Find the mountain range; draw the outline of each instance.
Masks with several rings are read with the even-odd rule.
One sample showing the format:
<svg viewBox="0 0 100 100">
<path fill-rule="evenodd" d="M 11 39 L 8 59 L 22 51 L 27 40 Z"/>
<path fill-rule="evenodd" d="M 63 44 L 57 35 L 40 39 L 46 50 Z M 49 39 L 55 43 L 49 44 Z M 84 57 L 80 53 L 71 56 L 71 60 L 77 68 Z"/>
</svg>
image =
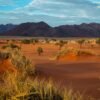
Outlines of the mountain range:
<svg viewBox="0 0 100 100">
<path fill-rule="evenodd" d="M 51 26 L 44 22 L 36 22 L 38 23 L 30 22 L 26 22 L 28 23 L 24 23 L 17 25 L 10 24 L 4 25 L 0 25 L 0 36 L 26 36 L 41 37 L 100 37 L 100 24 L 98 23 L 88 23 L 90 24 L 83 23 L 79 25 L 63 25 L 55 27 L 51 27 Z"/>
</svg>

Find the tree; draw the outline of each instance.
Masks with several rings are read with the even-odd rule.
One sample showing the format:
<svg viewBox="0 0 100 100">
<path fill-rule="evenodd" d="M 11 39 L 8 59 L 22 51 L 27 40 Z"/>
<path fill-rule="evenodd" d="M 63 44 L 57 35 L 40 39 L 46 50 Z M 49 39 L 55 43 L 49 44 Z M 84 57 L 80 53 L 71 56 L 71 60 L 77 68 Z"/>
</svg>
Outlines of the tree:
<svg viewBox="0 0 100 100">
<path fill-rule="evenodd" d="M 99 46 L 100 45 L 100 38 L 96 40 L 96 42 Z"/>
<path fill-rule="evenodd" d="M 83 39 L 81 40 L 79 40 L 77 41 L 80 46 L 81 49 L 82 45 L 85 41 L 84 39 Z"/>
<path fill-rule="evenodd" d="M 48 38 L 45 39 L 46 43 L 49 43 L 50 42 Z"/>
<path fill-rule="evenodd" d="M 61 49 L 65 44 L 65 42 L 61 40 L 60 39 L 59 43 L 56 44 L 59 45 L 59 49 Z"/>
<path fill-rule="evenodd" d="M 39 57 L 43 52 L 43 48 L 42 47 L 38 47 L 37 50 Z"/>
</svg>

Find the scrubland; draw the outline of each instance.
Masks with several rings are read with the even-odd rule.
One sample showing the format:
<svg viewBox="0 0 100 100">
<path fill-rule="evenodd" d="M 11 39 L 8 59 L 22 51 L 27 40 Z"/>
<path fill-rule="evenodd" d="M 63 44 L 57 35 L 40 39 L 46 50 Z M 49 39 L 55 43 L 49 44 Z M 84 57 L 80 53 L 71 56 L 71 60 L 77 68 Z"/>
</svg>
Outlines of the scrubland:
<svg viewBox="0 0 100 100">
<path fill-rule="evenodd" d="M 45 39 L 40 40 L 34 39 L 28 39 L 20 40 L 22 39 L 16 40 L 17 39 L 13 40 L 0 40 L 0 93 L 0 100 L 99 100 L 100 98 L 100 45 L 100 39 L 81 39 L 71 40 Z"/>
</svg>

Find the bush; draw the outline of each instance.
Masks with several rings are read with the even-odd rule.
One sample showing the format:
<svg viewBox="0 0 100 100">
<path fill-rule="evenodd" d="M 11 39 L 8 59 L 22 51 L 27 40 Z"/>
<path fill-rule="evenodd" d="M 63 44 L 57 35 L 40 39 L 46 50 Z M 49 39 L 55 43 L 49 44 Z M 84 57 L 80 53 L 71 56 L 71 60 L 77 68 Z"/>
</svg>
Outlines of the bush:
<svg viewBox="0 0 100 100">
<path fill-rule="evenodd" d="M 100 45 L 100 38 L 96 40 L 96 43 Z"/>
<path fill-rule="evenodd" d="M 37 43 L 38 43 L 38 40 L 36 39 L 25 39 L 21 41 L 21 42 L 25 44 L 29 44 L 34 43 L 32 44 Z"/>
<path fill-rule="evenodd" d="M 31 61 L 26 58 L 21 52 L 18 48 L 13 49 L 10 45 L 9 49 L 8 46 L 7 47 L 4 51 L 0 53 L 0 57 L 3 59 L 8 59 L 8 57 L 11 61 L 11 62 L 18 70 L 19 71 L 23 74 L 27 74 L 25 75 L 30 74 L 34 75 L 35 73 L 35 68 L 36 67 L 32 66 Z"/>
<path fill-rule="evenodd" d="M 12 48 L 13 49 L 17 49 L 15 48 L 20 49 L 22 49 L 20 47 L 16 45 L 11 43 L 11 44 L 6 45 L 2 46 L 2 49 Z"/>
<path fill-rule="evenodd" d="M 30 44 L 32 42 L 29 40 L 25 39 L 21 41 L 22 43 L 26 44 Z"/>
<path fill-rule="evenodd" d="M 45 42 L 48 43 L 51 41 L 47 38 L 45 38 Z"/>
<path fill-rule="evenodd" d="M 41 55 L 43 52 L 43 48 L 42 47 L 38 47 L 37 49 L 38 55 Z"/>
<path fill-rule="evenodd" d="M 84 39 L 80 39 L 82 40 L 78 40 L 77 42 L 80 46 L 80 49 L 85 41 Z"/>
<path fill-rule="evenodd" d="M 60 49 L 66 44 L 68 43 L 62 40 L 61 40 L 57 43 L 55 44 L 59 46 L 59 50 Z"/>
<path fill-rule="evenodd" d="M 84 51 L 80 50 L 78 51 L 77 52 L 77 56 L 94 56 L 95 54 L 89 51 Z"/>
<path fill-rule="evenodd" d="M 66 55 L 71 54 L 75 56 L 100 56 L 94 52 L 87 50 L 73 49 L 69 49 L 71 48 L 63 50 L 62 50 L 57 53 L 55 57 L 56 59 L 60 59 L 58 58 Z"/>
</svg>

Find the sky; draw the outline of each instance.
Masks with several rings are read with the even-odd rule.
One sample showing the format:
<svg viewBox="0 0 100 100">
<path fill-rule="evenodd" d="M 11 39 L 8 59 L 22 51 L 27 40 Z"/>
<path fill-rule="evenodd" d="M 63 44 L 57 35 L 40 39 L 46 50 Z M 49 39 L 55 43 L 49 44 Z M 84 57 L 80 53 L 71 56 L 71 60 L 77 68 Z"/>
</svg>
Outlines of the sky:
<svg viewBox="0 0 100 100">
<path fill-rule="evenodd" d="M 56 26 L 68 24 L 75 24 L 88 23 L 97 22 L 95 23 L 100 23 L 100 0 L 0 0 L 0 24 L 6 24 L 11 23 L 16 24 L 28 22 L 38 22 L 43 21 L 47 23 L 52 26 Z"/>
</svg>

